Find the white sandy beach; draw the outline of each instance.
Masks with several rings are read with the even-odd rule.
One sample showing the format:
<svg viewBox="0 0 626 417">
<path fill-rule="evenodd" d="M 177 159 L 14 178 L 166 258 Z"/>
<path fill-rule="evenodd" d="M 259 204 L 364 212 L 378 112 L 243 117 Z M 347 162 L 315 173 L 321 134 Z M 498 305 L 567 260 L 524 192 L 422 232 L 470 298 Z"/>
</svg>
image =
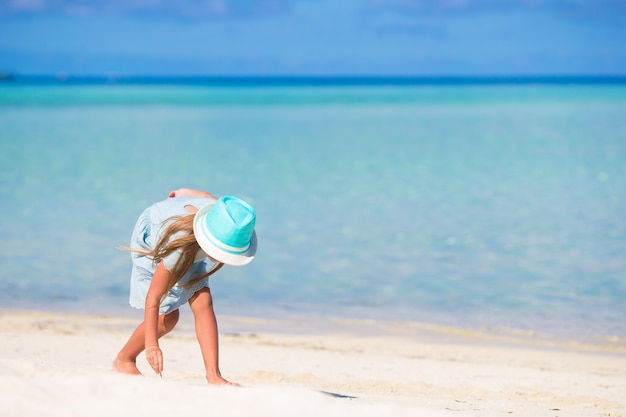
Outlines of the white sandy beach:
<svg viewBox="0 0 626 417">
<path fill-rule="evenodd" d="M 626 350 L 622 344 L 596 346 L 538 341 L 524 335 L 490 335 L 414 323 L 385 324 L 368 321 L 327 320 L 328 325 L 308 326 L 306 321 L 291 320 L 284 323 L 240 317 L 218 317 L 220 324 L 221 369 L 225 378 L 243 384 L 243 388 L 207 386 L 203 378 L 203 368 L 190 317 L 183 314 L 179 327 L 161 341 L 165 357 L 163 380 L 153 374 L 142 357 L 138 364 L 145 377 L 135 377 L 116 374 L 109 368 L 113 358 L 137 323 L 135 319 L 78 314 L 67 314 L 27 311 L 0 311 L 0 415 L 9 417 L 32 416 L 148 416 L 153 417 L 179 415 L 264 416 L 516 416 L 626 417 Z"/>
</svg>

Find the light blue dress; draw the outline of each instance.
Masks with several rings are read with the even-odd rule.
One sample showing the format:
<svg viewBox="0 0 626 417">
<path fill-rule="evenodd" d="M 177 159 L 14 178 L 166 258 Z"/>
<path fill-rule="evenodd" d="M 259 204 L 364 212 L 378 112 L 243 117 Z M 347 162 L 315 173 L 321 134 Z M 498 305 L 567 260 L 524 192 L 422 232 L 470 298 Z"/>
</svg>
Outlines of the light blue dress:
<svg viewBox="0 0 626 417">
<path fill-rule="evenodd" d="M 140 216 L 133 231 L 131 239 L 131 248 L 152 249 L 161 236 L 162 230 L 168 225 L 163 222 L 173 216 L 187 215 L 191 213 L 184 208 L 189 205 L 199 209 L 215 200 L 207 198 L 173 197 L 156 203 L 146 209 Z M 194 278 L 207 273 L 217 265 L 210 261 L 206 254 L 200 250 L 193 265 L 184 276 L 168 293 L 160 305 L 159 314 L 167 314 L 177 309 L 188 301 L 196 292 L 205 287 L 209 287 L 209 279 L 207 278 L 197 283 L 192 288 L 183 288 L 184 284 Z M 133 264 L 130 283 L 130 295 L 129 302 L 132 307 L 141 309 L 145 308 L 145 301 L 152 278 L 156 268 L 152 259 L 136 253 L 130 252 Z M 171 271 L 181 253 L 176 252 L 163 259 L 166 268 Z"/>
</svg>

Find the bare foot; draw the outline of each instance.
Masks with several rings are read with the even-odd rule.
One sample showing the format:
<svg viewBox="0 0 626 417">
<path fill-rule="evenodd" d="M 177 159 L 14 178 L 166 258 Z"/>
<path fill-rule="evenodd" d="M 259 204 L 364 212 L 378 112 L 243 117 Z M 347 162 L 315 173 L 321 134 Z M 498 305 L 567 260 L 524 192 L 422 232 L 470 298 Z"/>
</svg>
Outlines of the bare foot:
<svg viewBox="0 0 626 417">
<path fill-rule="evenodd" d="M 221 377 L 221 375 L 217 375 L 213 376 L 207 376 L 207 382 L 212 385 L 224 385 L 235 386 L 240 387 L 241 385 L 237 383 L 231 382 Z"/>
<path fill-rule="evenodd" d="M 138 369 L 136 365 L 135 361 L 127 361 L 116 358 L 112 365 L 113 369 L 118 372 L 131 375 L 142 375 Z"/>
</svg>

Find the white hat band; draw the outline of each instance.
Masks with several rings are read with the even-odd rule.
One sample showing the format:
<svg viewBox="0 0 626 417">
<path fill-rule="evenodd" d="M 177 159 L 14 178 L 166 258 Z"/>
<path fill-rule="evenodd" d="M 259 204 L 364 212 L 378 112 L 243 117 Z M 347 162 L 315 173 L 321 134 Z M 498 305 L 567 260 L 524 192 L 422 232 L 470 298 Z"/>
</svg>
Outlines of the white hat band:
<svg viewBox="0 0 626 417">
<path fill-rule="evenodd" d="M 226 244 L 218 240 L 210 231 L 207 226 L 205 222 L 201 222 L 201 227 L 204 234 L 211 242 L 220 249 L 226 252 L 234 254 L 242 254 L 246 252 L 250 246 L 250 244 L 243 247 L 234 247 Z"/>
</svg>

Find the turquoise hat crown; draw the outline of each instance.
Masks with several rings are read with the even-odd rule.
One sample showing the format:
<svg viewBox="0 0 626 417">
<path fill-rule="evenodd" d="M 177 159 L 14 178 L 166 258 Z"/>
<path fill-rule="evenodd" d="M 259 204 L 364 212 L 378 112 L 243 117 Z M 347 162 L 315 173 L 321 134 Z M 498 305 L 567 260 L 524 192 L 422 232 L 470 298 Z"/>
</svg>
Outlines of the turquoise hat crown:
<svg viewBox="0 0 626 417">
<path fill-rule="evenodd" d="M 236 197 L 228 196 L 224 196 L 219 198 L 214 206 L 206 215 L 203 222 L 204 229 L 210 233 L 206 236 L 215 244 L 223 250 L 234 253 L 246 251 L 250 243 L 256 222 L 256 215 L 253 207 L 244 201 Z"/>
<path fill-rule="evenodd" d="M 213 203 L 208 204 L 197 212 L 194 221 L 194 233 L 197 241 L 206 254 L 219 261 L 233 265 L 243 265 L 249 263 L 254 257 L 256 250 L 256 236 L 255 232 L 256 214 L 252 206 L 237 197 L 229 196 L 223 196 Z"/>
</svg>

